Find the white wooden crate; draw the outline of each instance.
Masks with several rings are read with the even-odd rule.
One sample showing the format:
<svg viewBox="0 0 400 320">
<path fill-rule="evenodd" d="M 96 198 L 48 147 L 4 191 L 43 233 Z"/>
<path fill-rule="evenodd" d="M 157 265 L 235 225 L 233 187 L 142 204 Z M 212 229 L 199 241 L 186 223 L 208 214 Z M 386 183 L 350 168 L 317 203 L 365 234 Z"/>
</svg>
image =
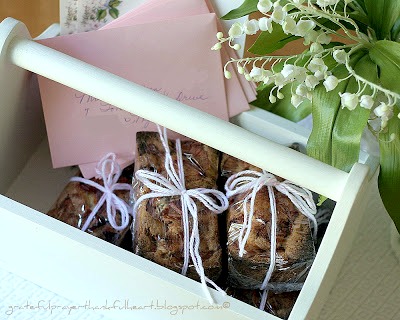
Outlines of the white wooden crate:
<svg viewBox="0 0 400 320">
<path fill-rule="evenodd" d="M 236 117 L 231 124 L 186 106 L 99 69 L 33 42 L 23 24 L 13 19 L 7 19 L 0 24 L 0 83 L 2 90 L 0 105 L 3 114 L 0 125 L 0 169 L 3 174 L 0 180 L 0 223 L 5 226 L 0 234 L 0 266 L 73 301 L 90 301 L 94 305 L 102 305 L 106 300 L 111 301 L 129 299 L 132 305 L 147 307 L 142 310 L 105 310 L 106 316 L 118 319 L 185 319 L 189 316 L 194 319 L 278 319 L 231 297 L 214 296 L 220 305 L 230 307 L 205 310 L 195 306 L 208 306 L 200 285 L 196 282 L 49 217 L 40 212 L 48 209 L 63 187 L 67 178 L 72 174 L 70 168 L 52 170 L 42 117 L 40 102 L 34 73 L 42 75 L 143 117 L 244 160 L 326 196 L 337 202 L 333 215 L 306 282 L 289 319 L 316 319 L 333 285 L 350 247 L 366 203 L 365 194 L 370 185 L 368 172 L 376 171 L 376 159 L 366 156 L 364 161 L 370 165 L 356 164 L 348 174 L 280 145 L 295 142 L 305 143 L 308 132 L 297 125 L 258 109 L 253 109 Z M 194 306 L 190 312 L 176 315 L 155 304 L 163 305 L 165 300 L 169 306 Z M 170 112 L 165 115 L 161 110 L 167 106 Z M 109 96 L 110 86 L 114 93 Z"/>
</svg>

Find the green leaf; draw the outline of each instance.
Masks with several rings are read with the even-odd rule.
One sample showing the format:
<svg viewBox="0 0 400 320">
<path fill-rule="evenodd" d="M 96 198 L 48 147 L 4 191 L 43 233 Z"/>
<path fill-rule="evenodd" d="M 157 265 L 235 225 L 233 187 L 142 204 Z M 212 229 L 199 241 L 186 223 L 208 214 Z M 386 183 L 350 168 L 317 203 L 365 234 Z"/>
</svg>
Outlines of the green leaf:
<svg viewBox="0 0 400 320">
<path fill-rule="evenodd" d="M 370 23 L 370 25 L 374 30 L 377 36 L 378 40 L 390 39 L 390 32 L 394 24 L 400 15 L 400 0 L 366 0 L 364 1 Z"/>
<path fill-rule="evenodd" d="M 379 134 L 380 154 L 380 170 L 378 182 L 379 190 L 381 197 L 385 207 L 395 224 L 400 233 L 400 208 L 398 200 L 399 200 L 400 180 L 400 119 L 394 116 L 388 123 L 387 132 Z M 391 134 L 395 133 L 395 139 L 391 142 Z M 397 114 L 399 111 L 398 107 L 395 113 Z"/>
<path fill-rule="evenodd" d="M 399 17 L 394 24 L 391 31 L 391 40 L 393 41 L 400 42 L 400 17 Z"/>
<path fill-rule="evenodd" d="M 110 16 L 115 19 L 118 18 L 119 14 L 119 10 L 115 8 L 110 8 L 109 11 Z"/>
<path fill-rule="evenodd" d="M 103 20 L 106 16 L 107 14 L 106 10 L 102 9 L 98 10 L 96 15 L 96 19 L 99 21 Z"/>
<path fill-rule="evenodd" d="M 109 2 L 109 6 L 112 8 L 115 8 L 120 5 L 122 1 L 117 0 L 113 0 Z"/>
<path fill-rule="evenodd" d="M 270 34 L 268 31 L 262 31 L 254 43 L 248 50 L 251 53 L 259 55 L 264 55 L 269 54 L 275 51 L 284 47 L 288 43 L 299 38 L 295 36 L 285 34 L 282 29 L 280 25 L 273 23 L 273 30 Z"/>
<path fill-rule="evenodd" d="M 399 94 L 400 94 L 400 84 L 398 78 L 400 74 L 400 43 L 395 42 L 386 40 L 382 40 L 375 43 L 373 47 L 370 49 L 369 54 L 372 61 L 378 65 L 379 69 L 380 76 L 380 80 L 383 86 L 388 89 Z"/>
<path fill-rule="evenodd" d="M 320 85 L 314 90 L 312 100 L 312 111 L 313 123 L 312 130 L 307 143 L 307 154 L 312 157 L 329 164 L 331 164 L 332 158 L 331 156 L 332 144 L 331 136 L 336 116 L 340 106 L 340 99 L 339 92 L 343 92 L 347 85 L 348 79 L 339 83 L 339 85 L 333 90 L 329 92 L 326 92 L 325 87 Z M 335 76 L 346 75 L 346 69 L 342 65 L 335 69 Z"/>
<path fill-rule="evenodd" d="M 226 20 L 230 20 L 239 18 L 247 15 L 254 12 L 258 11 L 257 7 L 258 1 L 259 0 L 245 0 L 242 4 L 242 5 L 237 8 L 232 10 L 225 15 L 221 17 L 221 19 Z"/>
<path fill-rule="evenodd" d="M 328 164 L 332 164 L 332 132 L 337 114 L 341 104 L 339 92 L 344 92 L 347 86 L 348 80 L 344 80 L 333 90 L 329 92 L 326 92 L 325 87 L 321 84 L 316 87 L 313 93 L 312 108 L 313 124 L 312 131 L 309 137 L 307 145 L 307 154 L 312 157 L 324 162 Z M 348 74 L 347 70 L 343 65 L 339 65 L 331 71 L 339 79 L 345 78 Z M 366 52 L 358 52 L 352 55 L 350 63 L 353 66 Z"/>
<path fill-rule="evenodd" d="M 276 103 L 270 103 L 269 98 L 269 94 L 271 90 L 274 85 L 272 84 L 267 86 L 265 85 L 260 85 L 257 89 L 257 99 L 251 102 L 250 104 L 278 115 L 291 121 L 297 122 L 303 119 L 311 113 L 311 102 L 307 99 L 296 108 L 292 105 L 290 100 L 291 94 L 291 89 L 290 85 L 283 87 L 280 92 L 284 94 L 285 98 L 280 100 L 279 98 Z"/>
<path fill-rule="evenodd" d="M 345 109 L 340 108 L 337 114 L 332 134 L 332 165 L 342 170 L 349 172 L 354 163 L 358 161 L 359 157 L 361 136 L 367 124 L 370 114 L 370 110 L 363 108 L 359 105 L 353 110 Z M 368 55 L 364 55 L 357 63 L 354 68 L 355 72 L 369 81 L 376 83 L 378 79 L 377 67 L 371 60 Z M 358 91 L 359 87 L 355 79 L 351 77 L 345 91 L 354 93 Z M 372 94 L 372 89 L 366 88 L 363 94 Z"/>
</svg>

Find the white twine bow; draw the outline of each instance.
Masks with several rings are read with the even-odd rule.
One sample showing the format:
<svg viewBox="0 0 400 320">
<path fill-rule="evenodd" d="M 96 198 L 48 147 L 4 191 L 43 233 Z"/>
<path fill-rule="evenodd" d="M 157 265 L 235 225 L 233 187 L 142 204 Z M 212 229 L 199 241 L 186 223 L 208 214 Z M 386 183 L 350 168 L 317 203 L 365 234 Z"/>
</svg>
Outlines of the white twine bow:
<svg viewBox="0 0 400 320">
<path fill-rule="evenodd" d="M 239 256 L 242 257 L 245 252 L 245 246 L 251 231 L 252 220 L 254 213 L 254 209 L 256 194 L 263 186 L 267 186 L 269 196 L 271 217 L 270 248 L 270 262 L 268 270 L 260 288 L 263 292 L 260 305 L 260 309 L 264 310 L 266 304 L 267 292 L 266 288 L 275 268 L 276 260 L 276 237 L 277 221 L 276 202 L 273 188 L 287 196 L 301 213 L 311 220 L 314 226 L 313 231 L 314 238 L 316 237 L 317 231 L 317 222 L 315 218 L 316 208 L 311 192 L 304 188 L 295 185 L 287 180 L 279 182 L 274 175 L 265 171 L 261 172 L 250 170 L 244 170 L 228 178 L 225 185 L 226 194 L 228 198 L 238 194 L 251 191 L 243 200 L 244 221 L 238 236 Z M 250 203 L 249 210 L 247 204 Z"/>
<path fill-rule="evenodd" d="M 184 263 L 181 272 L 182 275 L 186 275 L 189 263 L 189 256 L 192 260 L 192 262 L 200 278 L 204 293 L 210 303 L 214 302 L 208 289 L 207 282 L 224 295 L 226 293 L 220 288 L 210 279 L 205 274 L 203 265 L 199 252 L 200 239 L 199 235 L 197 206 L 194 200 L 197 200 L 204 204 L 206 208 L 216 214 L 224 212 L 228 207 L 228 200 L 224 193 L 217 190 L 202 188 L 186 189 L 180 140 L 176 139 L 176 148 L 178 172 L 175 170 L 168 144 L 167 132 L 165 127 L 162 132 L 158 126 L 159 135 L 165 151 L 165 167 L 167 174 L 167 178 L 156 172 L 152 172 L 145 170 L 137 170 L 135 174 L 136 179 L 152 191 L 138 198 L 133 209 L 134 214 L 141 202 L 147 199 L 159 197 L 165 197 L 180 196 L 182 211 L 182 219 L 184 235 Z M 189 213 L 192 218 L 192 231 L 189 238 Z"/>
<path fill-rule="evenodd" d="M 122 170 L 116 160 L 116 155 L 113 153 L 109 153 L 102 158 L 99 162 L 96 169 L 96 173 L 102 178 L 104 186 L 91 180 L 79 177 L 74 177 L 69 180 L 86 184 L 96 188 L 102 192 L 103 194 L 84 223 L 81 230 L 85 232 L 103 204 L 106 203 L 106 207 L 107 217 L 110 224 L 115 230 L 123 230 L 128 226 L 130 219 L 129 215 L 131 214 L 130 210 L 131 206 L 115 194 L 114 191 L 119 190 L 126 190 L 132 192 L 133 190 L 131 185 L 127 183 L 117 183 L 122 173 Z M 116 219 L 117 211 L 121 212 L 120 213 L 121 222 L 118 226 Z"/>
</svg>

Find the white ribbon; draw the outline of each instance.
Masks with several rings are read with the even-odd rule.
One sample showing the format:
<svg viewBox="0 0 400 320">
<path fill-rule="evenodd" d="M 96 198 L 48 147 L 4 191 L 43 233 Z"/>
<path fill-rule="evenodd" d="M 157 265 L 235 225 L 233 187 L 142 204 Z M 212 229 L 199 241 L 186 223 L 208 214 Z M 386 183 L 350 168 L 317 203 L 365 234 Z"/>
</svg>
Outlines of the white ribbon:
<svg viewBox="0 0 400 320">
<path fill-rule="evenodd" d="M 79 177 L 74 177 L 69 180 L 86 184 L 96 188 L 102 192 L 103 194 L 96 205 L 92 210 L 81 229 L 82 231 L 86 231 L 92 221 L 103 204 L 106 202 L 107 217 L 110 224 L 115 230 L 122 230 L 126 228 L 130 221 L 130 213 L 131 206 L 115 194 L 114 191 L 119 190 L 125 190 L 133 192 L 131 184 L 125 183 L 117 183 L 122 173 L 121 167 L 119 165 L 116 160 L 116 155 L 113 153 L 109 153 L 100 160 L 96 169 L 96 173 L 102 178 L 104 186 L 91 180 Z M 119 226 L 116 221 L 116 215 L 118 210 L 120 213 L 121 222 Z"/>
<path fill-rule="evenodd" d="M 207 282 L 220 292 L 224 294 L 226 293 L 211 280 L 205 276 L 203 264 L 199 252 L 200 239 L 199 235 L 197 206 L 195 202 L 195 199 L 201 202 L 211 211 L 217 214 L 225 211 L 228 207 L 228 200 L 224 193 L 217 190 L 202 188 L 186 189 L 180 140 L 176 139 L 176 148 L 178 172 L 175 170 L 168 144 L 167 132 L 164 127 L 163 131 L 158 126 L 159 135 L 165 151 L 165 167 L 167 174 L 167 178 L 158 173 L 140 169 L 136 171 L 135 178 L 152 191 L 138 198 L 133 209 L 134 214 L 141 202 L 147 199 L 161 197 L 165 197 L 180 196 L 182 211 L 182 219 L 184 235 L 184 263 L 181 271 L 182 275 L 186 275 L 190 257 L 195 268 L 200 278 L 203 289 L 210 303 L 214 302 L 208 289 Z M 189 213 L 192 218 L 192 231 L 189 238 Z"/>
<path fill-rule="evenodd" d="M 289 198 L 299 211 L 313 222 L 314 227 L 313 234 L 315 239 L 317 232 L 317 222 L 315 218 L 316 208 L 311 192 L 304 188 L 295 185 L 287 180 L 279 182 L 274 175 L 265 171 L 261 172 L 250 170 L 245 170 L 233 175 L 226 180 L 225 188 L 227 197 L 229 198 L 235 195 L 251 191 L 243 200 L 244 222 L 237 238 L 239 247 L 239 257 L 243 257 L 246 243 L 251 231 L 252 220 L 254 213 L 254 205 L 257 192 L 264 186 L 267 186 L 269 196 L 271 217 L 270 256 L 270 262 L 269 267 L 260 289 L 263 290 L 263 293 L 260 305 L 260 309 L 264 310 L 267 297 L 267 292 L 266 288 L 275 268 L 276 252 L 276 235 L 277 221 L 276 202 L 273 188 L 285 195 Z M 247 204 L 250 203 L 249 209 Z"/>
</svg>

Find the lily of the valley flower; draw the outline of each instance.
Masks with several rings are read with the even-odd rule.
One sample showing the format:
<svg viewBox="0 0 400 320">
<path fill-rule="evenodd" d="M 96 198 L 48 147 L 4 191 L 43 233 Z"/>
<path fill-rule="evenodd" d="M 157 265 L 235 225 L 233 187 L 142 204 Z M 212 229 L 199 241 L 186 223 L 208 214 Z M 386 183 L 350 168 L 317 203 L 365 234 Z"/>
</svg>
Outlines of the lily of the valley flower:
<svg viewBox="0 0 400 320">
<path fill-rule="evenodd" d="M 252 20 L 246 21 L 243 25 L 243 30 L 247 35 L 251 35 L 256 34 L 259 29 L 259 24 L 257 20 L 255 19 L 250 19 Z"/>
<path fill-rule="evenodd" d="M 286 17 L 282 25 L 282 27 L 283 31 L 287 34 L 296 34 L 297 32 L 297 27 L 296 23 L 294 19 L 290 17 Z"/>
<path fill-rule="evenodd" d="M 343 64 L 346 62 L 347 56 L 348 54 L 342 49 L 338 50 L 334 50 L 333 53 L 333 57 L 336 62 Z"/>
<path fill-rule="evenodd" d="M 282 24 L 284 21 L 287 15 L 287 12 L 283 10 L 283 7 L 279 5 L 275 6 L 273 11 L 271 15 L 272 20 L 277 23 L 280 24 Z"/>
<path fill-rule="evenodd" d="M 368 95 L 362 95 L 360 99 L 360 106 L 366 109 L 370 109 L 372 108 L 374 104 L 374 100 L 372 96 Z"/>
<path fill-rule="evenodd" d="M 295 92 L 296 94 L 304 98 L 306 98 L 308 95 L 309 91 L 307 87 L 303 82 L 302 84 L 298 85 Z"/>
<path fill-rule="evenodd" d="M 316 27 L 315 22 L 314 22 L 310 20 L 299 20 L 296 25 L 297 29 L 296 27 L 297 33 L 294 35 L 298 36 L 303 37 L 308 33 Z"/>
<path fill-rule="evenodd" d="M 324 7 L 331 6 L 337 4 L 340 0 L 317 0 L 317 5 L 318 5 L 322 8 L 326 8 Z"/>
<path fill-rule="evenodd" d="M 323 83 L 324 86 L 327 92 L 334 90 L 337 86 L 339 82 L 339 81 L 336 76 L 331 75 L 327 77 Z"/>
<path fill-rule="evenodd" d="M 359 102 L 357 94 L 346 92 L 344 93 L 339 93 L 339 94 L 341 98 L 341 102 L 342 108 L 347 108 L 350 110 L 354 110 L 357 106 Z"/>
<path fill-rule="evenodd" d="M 262 13 L 266 13 L 270 11 L 273 5 L 272 1 L 270 0 L 259 0 L 258 4 L 257 5 L 257 9 Z"/>
<path fill-rule="evenodd" d="M 393 114 L 393 107 L 386 104 L 387 103 L 381 102 L 379 106 L 374 109 L 374 111 L 375 115 L 379 117 L 381 120 L 381 130 L 385 128 L 390 118 L 392 118 Z"/>
<path fill-rule="evenodd" d="M 285 64 L 281 72 L 282 75 L 286 78 L 287 78 L 292 74 L 294 73 L 295 67 L 294 65 L 290 64 Z"/>
<path fill-rule="evenodd" d="M 310 44 L 310 51 L 311 53 L 316 54 L 320 53 L 324 50 L 323 46 L 319 43 L 315 43 L 317 42 Z"/>
<path fill-rule="evenodd" d="M 253 81 L 258 82 L 262 80 L 263 76 L 263 69 L 262 69 L 258 67 L 253 67 L 250 73 L 251 74 L 249 74 Z"/>
<path fill-rule="evenodd" d="M 261 18 L 260 18 L 258 22 L 259 24 L 259 29 L 262 31 L 267 31 L 271 33 L 273 31 L 272 20 L 271 18 L 263 17 Z"/>
<path fill-rule="evenodd" d="M 318 71 L 325 72 L 329 69 L 328 68 L 325 64 L 324 60 L 323 59 L 318 57 L 314 57 L 310 62 L 307 67 L 307 69 L 314 73 Z"/>
<path fill-rule="evenodd" d="M 313 75 L 307 75 L 305 80 L 305 84 L 307 88 L 312 89 L 313 89 L 319 84 L 319 80 Z"/>
<path fill-rule="evenodd" d="M 229 37 L 232 38 L 237 38 L 241 36 L 242 36 L 243 32 L 243 28 L 241 24 L 239 22 L 235 22 L 230 28 L 228 32 Z"/>
<path fill-rule="evenodd" d="M 296 108 L 304 101 L 304 97 L 301 96 L 294 93 L 292 93 L 291 100 L 291 104 Z"/>
</svg>

